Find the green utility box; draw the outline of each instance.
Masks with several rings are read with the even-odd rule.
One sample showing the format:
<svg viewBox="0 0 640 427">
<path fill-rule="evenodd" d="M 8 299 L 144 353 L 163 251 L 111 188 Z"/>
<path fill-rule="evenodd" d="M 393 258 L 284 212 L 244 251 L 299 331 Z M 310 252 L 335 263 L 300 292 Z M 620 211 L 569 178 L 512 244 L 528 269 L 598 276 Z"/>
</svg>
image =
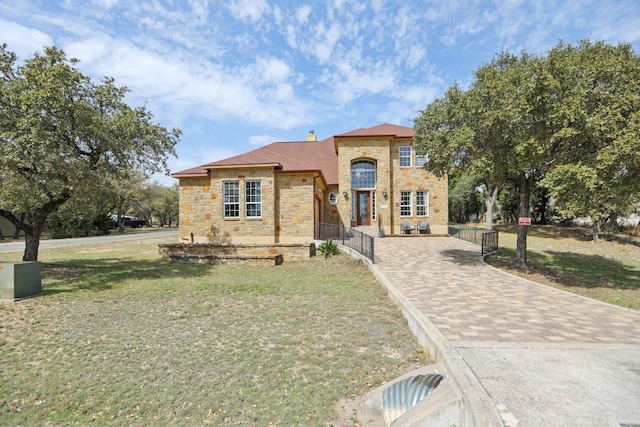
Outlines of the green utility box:
<svg viewBox="0 0 640 427">
<path fill-rule="evenodd" d="M 0 300 L 12 300 L 31 296 L 39 294 L 42 290 L 41 281 L 41 262 L 2 262 L 0 265 Z"/>
</svg>

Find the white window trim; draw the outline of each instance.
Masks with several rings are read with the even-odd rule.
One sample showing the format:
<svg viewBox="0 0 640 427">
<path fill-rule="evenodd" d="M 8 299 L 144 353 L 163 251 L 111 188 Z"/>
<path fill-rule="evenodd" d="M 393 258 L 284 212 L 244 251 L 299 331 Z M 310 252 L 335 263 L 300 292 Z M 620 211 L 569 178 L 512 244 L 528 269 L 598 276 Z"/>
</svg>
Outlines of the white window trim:
<svg viewBox="0 0 640 427">
<path fill-rule="evenodd" d="M 240 198 L 240 184 L 239 180 L 231 180 L 227 181 L 223 181 L 223 219 L 237 219 L 241 218 L 240 205 L 241 207 Z M 227 184 L 234 184 L 234 182 L 237 186 L 238 192 L 237 199 L 239 200 L 232 202 L 227 202 L 226 199 L 227 193 L 226 195 Z M 231 216 L 227 215 L 227 206 L 232 206 L 237 204 L 237 216 Z"/>
<path fill-rule="evenodd" d="M 413 153 L 412 146 L 408 145 L 409 146 L 399 146 L 398 150 L 399 162 L 399 167 L 404 168 L 411 167 L 413 162 L 412 161 L 412 155 Z M 401 152 L 403 148 L 408 148 L 409 150 L 409 155 L 404 157 L 401 153 Z M 408 156 L 409 164 L 407 165 L 402 165 L 402 160 L 407 158 Z"/>
<path fill-rule="evenodd" d="M 419 190 L 421 191 L 416 191 L 416 204 L 415 202 L 416 210 L 416 216 L 419 217 L 429 217 L 429 191 L 423 190 Z M 422 205 L 418 205 L 418 196 L 417 198 L 418 193 L 424 193 L 424 202 L 426 202 Z M 425 209 L 425 214 L 421 216 L 418 212 L 420 207 L 424 207 Z"/>
<path fill-rule="evenodd" d="M 400 217 L 404 218 L 413 217 L 413 193 L 410 191 L 401 191 L 400 194 Z M 403 201 L 402 194 L 404 193 L 408 193 L 409 197 L 408 196 L 409 203 L 408 208 L 409 206 L 409 214 L 403 214 L 403 207 L 406 207 L 406 205 L 402 205 Z"/>
<path fill-rule="evenodd" d="M 245 183 L 245 192 L 244 190 L 245 198 L 245 217 L 249 219 L 261 219 L 263 211 L 262 210 L 262 184 L 261 180 L 246 180 Z M 260 201 L 258 202 L 252 201 L 254 202 L 248 202 L 247 191 L 249 188 L 249 183 L 259 183 L 259 193 Z M 252 216 L 248 214 L 249 211 L 248 206 L 250 205 L 259 205 L 259 209 L 260 215 Z"/>
</svg>

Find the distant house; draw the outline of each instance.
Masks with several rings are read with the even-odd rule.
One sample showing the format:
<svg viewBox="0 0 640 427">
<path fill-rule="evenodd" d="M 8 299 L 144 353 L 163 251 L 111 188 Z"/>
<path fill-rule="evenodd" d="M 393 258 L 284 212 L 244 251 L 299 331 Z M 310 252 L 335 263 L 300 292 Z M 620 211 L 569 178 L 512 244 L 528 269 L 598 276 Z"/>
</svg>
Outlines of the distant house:
<svg viewBox="0 0 640 427">
<path fill-rule="evenodd" d="M 447 178 L 439 179 L 422 168 L 428 158 L 416 155 L 413 146 L 413 128 L 390 124 L 383 124 L 337 135 L 318 141 L 312 130 L 305 141 L 276 142 L 243 154 L 174 173 L 173 177 L 179 179 L 180 197 L 180 240 L 198 243 L 306 243 L 314 239 L 318 222 L 339 224 L 376 233 L 380 228 L 386 235 L 401 234 L 401 223 L 408 223 L 413 227 L 424 221 L 429 222 L 432 233 L 447 233 L 448 205 Z"/>
</svg>

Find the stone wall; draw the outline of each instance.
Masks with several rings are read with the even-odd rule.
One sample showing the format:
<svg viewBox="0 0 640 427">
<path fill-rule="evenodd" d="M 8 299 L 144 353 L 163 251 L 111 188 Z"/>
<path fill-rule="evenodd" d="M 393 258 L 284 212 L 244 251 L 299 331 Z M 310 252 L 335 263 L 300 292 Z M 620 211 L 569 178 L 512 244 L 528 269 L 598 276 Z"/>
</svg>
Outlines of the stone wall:
<svg viewBox="0 0 640 427">
<path fill-rule="evenodd" d="M 275 198 L 275 179 L 273 168 L 245 168 L 241 169 L 214 169 L 210 171 L 210 177 L 202 178 L 180 178 L 180 238 L 181 242 L 206 243 L 249 243 L 253 242 L 264 243 L 275 243 L 276 221 L 274 214 Z M 245 184 L 246 180 L 260 180 L 262 197 L 262 217 L 258 218 L 245 217 Z M 238 179 L 240 188 L 240 218 L 224 218 L 223 182 Z"/>
<path fill-rule="evenodd" d="M 441 179 L 420 167 L 415 167 L 415 152 L 412 153 L 412 167 L 399 167 L 399 146 L 408 145 L 407 141 L 394 141 L 391 146 L 392 172 L 393 170 L 392 185 L 393 190 L 389 197 L 393 207 L 392 234 L 400 234 L 400 222 L 409 222 L 410 225 L 415 226 L 422 221 L 430 222 L 431 233 L 446 234 L 448 221 L 448 180 L 446 176 Z M 429 197 L 428 217 L 416 216 L 415 191 L 428 191 Z M 400 191 L 410 191 L 412 196 L 412 216 L 406 217 L 400 217 Z"/>
<path fill-rule="evenodd" d="M 337 206 L 344 202 L 344 198 L 342 194 L 341 194 L 337 185 L 332 185 L 327 188 L 323 193 L 322 198 L 322 204 L 323 208 L 321 218 L 321 222 L 333 224 L 342 224 L 340 214 Z M 336 193 L 338 201 L 336 205 L 331 205 L 329 202 L 329 193 Z"/>
<path fill-rule="evenodd" d="M 285 261 L 297 261 L 306 260 L 315 255 L 316 249 L 314 243 L 306 244 L 216 244 L 202 243 L 200 244 L 159 244 L 159 253 L 162 258 L 179 261 L 211 263 L 245 263 L 263 265 L 277 265 Z"/>
<path fill-rule="evenodd" d="M 275 214 L 277 218 L 276 235 L 276 243 L 294 243 L 311 242 L 314 238 L 314 218 L 315 186 L 313 173 L 294 173 L 290 174 L 280 173 L 276 175 L 275 198 Z"/>
<path fill-rule="evenodd" d="M 405 221 L 414 226 L 423 221 L 429 222 L 433 233 L 443 234 L 447 232 L 448 215 L 448 187 L 447 178 L 439 179 L 432 174 L 419 167 L 415 167 L 415 152 L 412 153 L 412 166 L 400 168 L 399 163 L 399 147 L 403 145 L 412 145 L 410 140 L 398 140 L 386 138 L 346 138 L 338 140 L 339 184 L 339 201 L 337 208 L 341 221 L 348 227 L 351 223 L 351 197 L 350 178 L 351 163 L 356 160 L 373 160 L 376 164 L 376 207 L 377 216 L 370 226 L 375 227 L 380 226 L 385 234 L 400 234 L 400 223 Z M 422 217 L 415 216 L 415 191 L 429 191 L 429 207 L 428 216 Z M 408 217 L 400 217 L 400 191 L 412 191 L 413 215 Z M 347 191 L 349 201 L 342 196 L 343 191 Z M 387 199 L 382 195 L 387 192 Z"/>
</svg>

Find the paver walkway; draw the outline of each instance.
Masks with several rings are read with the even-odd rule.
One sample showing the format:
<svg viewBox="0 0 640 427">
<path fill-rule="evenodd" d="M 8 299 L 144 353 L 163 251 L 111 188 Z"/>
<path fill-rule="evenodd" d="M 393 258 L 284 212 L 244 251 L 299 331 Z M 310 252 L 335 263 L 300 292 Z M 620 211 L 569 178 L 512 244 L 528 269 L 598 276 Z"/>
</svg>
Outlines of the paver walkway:
<svg viewBox="0 0 640 427">
<path fill-rule="evenodd" d="M 454 238 L 390 238 L 376 239 L 376 269 L 389 281 L 420 311 L 425 315 L 464 360 L 494 402 L 506 425 L 530 426 L 545 425 L 640 425 L 640 312 L 618 307 L 565 292 L 502 272 L 482 263 L 479 246 Z"/>
</svg>

